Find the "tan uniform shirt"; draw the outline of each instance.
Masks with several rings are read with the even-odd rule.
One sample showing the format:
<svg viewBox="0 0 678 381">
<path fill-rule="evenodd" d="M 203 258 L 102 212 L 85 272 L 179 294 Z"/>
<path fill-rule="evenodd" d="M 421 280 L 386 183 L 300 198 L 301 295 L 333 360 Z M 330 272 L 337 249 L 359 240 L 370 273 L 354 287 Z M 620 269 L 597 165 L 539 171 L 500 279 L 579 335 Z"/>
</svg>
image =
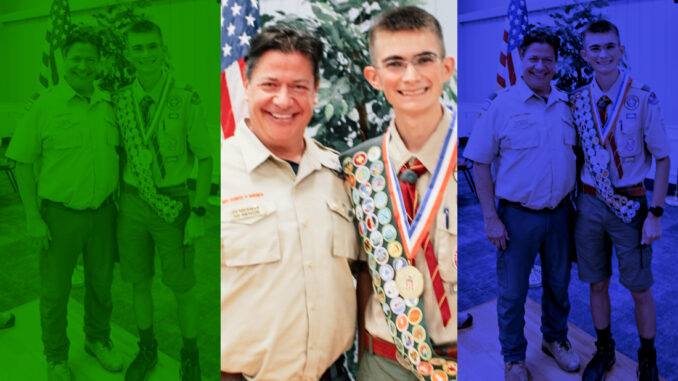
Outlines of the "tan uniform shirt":
<svg viewBox="0 0 678 381">
<path fill-rule="evenodd" d="M 29 164 L 36 163 L 37 194 L 39 198 L 61 203 L 70 208 L 80 210 L 99 207 L 104 200 L 116 189 L 118 182 L 119 158 L 115 147 L 119 145 L 119 135 L 114 122 L 113 112 L 108 94 L 96 89 L 89 101 L 74 91 L 64 80 L 62 83 L 41 95 L 17 126 L 6 154 L 10 158 L 18 162 Z"/>
<path fill-rule="evenodd" d="M 515 86 L 500 91 L 491 103 L 487 103 L 475 125 L 464 152 L 465 157 L 475 162 L 486 164 L 493 164 L 495 175 L 495 197 L 517 202 L 530 209 L 555 208 L 559 203 L 574 187 L 576 174 L 575 157 L 572 147 L 576 144 L 576 132 L 569 107 L 567 95 L 554 87 L 546 102 L 532 91 L 521 78 Z"/>
<path fill-rule="evenodd" d="M 445 290 L 452 316 L 447 326 L 443 326 L 441 314 L 432 284 L 431 277 L 423 250 L 419 250 L 415 258 L 415 264 L 418 270 L 423 274 L 425 283 L 423 296 L 424 312 L 428 333 L 434 344 L 438 345 L 457 343 L 457 328 L 456 324 L 457 310 L 457 295 L 451 291 L 457 288 L 457 268 L 456 264 L 457 242 L 457 184 L 453 177 L 447 187 L 442 202 L 430 229 L 430 236 L 439 267 L 439 271 Z M 434 133 L 429 139 L 423 148 L 417 155 L 408 151 L 396 128 L 392 128 L 391 139 L 388 145 L 389 155 L 395 168 L 400 169 L 410 158 L 414 157 L 420 160 L 427 170 L 419 179 L 416 186 L 419 195 L 424 195 L 427 190 L 432 174 L 436 167 L 438 158 L 443 147 L 443 142 L 451 121 L 451 112 L 445 108 L 445 112 Z M 381 305 L 373 292 L 367 305 L 365 319 L 366 330 L 372 335 L 389 342 L 393 342 Z M 364 252 L 361 257 L 364 261 Z"/>
<path fill-rule="evenodd" d="M 200 159 L 212 156 L 212 142 L 217 138 L 210 135 L 200 97 L 192 88 L 175 80 L 168 93 L 157 124 L 156 130 L 158 145 L 165 169 L 165 177 L 161 177 L 158 161 L 154 156 L 152 168 L 154 180 L 157 187 L 165 187 L 182 184 L 187 180 L 192 171 L 194 164 L 194 156 Z M 165 71 L 162 78 L 150 92 L 145 92 L 137 79 L 132 85 L 132 89 L 136 102 L 140 103 L 145 96 L 150 96 L 154 101 L 149 110 L 151 120 L 159 106 L 164 85 L 171 77 Z M 124 169 L 123 180 L 130 185 L 138 186 L 138 182 L 129 166 Z"/>
<path fill-rule="evenodd" d="M 340 168 L 337 154 L 319 145 L 310 138 L 305 137 L 305 149 L 296 175 L 288 163 L 274 156 L 247 127 L 242 121 L 237 127 L 234 137 L 225 141 L 222 148 L 222 175 L 221 318 L 221 370 L 230 373 L 242 373 L 254 380 L 317 380 L 343 352 L 351 347 L 355 333 L 356 303 L 354 282 L 348 262 L 358 257 L 357 235 L 349 213 L 350 203 L 342 185 L 342 180 L 336 173 Z"/>
<path fill-rule="evenodd" d="M 624 102 L 614 132 L 615 140 L 623 171 L 623 176 L 620 180 L 610 145 L 605 144 L 610 158 L 608 168 L 613 187 L 620 187 L 631 186 L 643 182 L 650 169 L 653 156 L 660 159 L 666 157 L 670 154 L 670 145 L 656 95 L 641 83 L 633 81 Z M 613 117 L 614 102 L 622 80 L 623 75 L 619 75 L 615 83 L 607 92 L 603 92 L 594 79 L 592 91 L 594 106 L 603 95 L 607 95 L 613 103 L 607 106 L 608 119 Z M 595 184 L 588 165 L 583 165 L 581 173 L 582 181 L 591 186 Z"/>
</svg>

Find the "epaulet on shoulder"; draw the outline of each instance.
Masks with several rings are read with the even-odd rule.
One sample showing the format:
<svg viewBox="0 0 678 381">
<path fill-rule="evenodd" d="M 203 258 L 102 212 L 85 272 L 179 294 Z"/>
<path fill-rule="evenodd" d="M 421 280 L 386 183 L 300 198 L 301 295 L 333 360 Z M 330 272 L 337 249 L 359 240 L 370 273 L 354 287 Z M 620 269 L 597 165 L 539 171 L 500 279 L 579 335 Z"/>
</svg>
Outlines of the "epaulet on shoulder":
<svg viewBox="0 0 678 381">
<path fill-rule="evenodd" d="M 342 153 L 341 152 L 341 156 L 352 156 L 356 153 L 360 151 L 367 151 L 371 147 L 375 145 L 381 145 L 382 140 L 384 135 L 379 135 L 379 136 L 369 139 L 357 145 Z"/>
<path fill-rule="evenodd" d="M 495 99 L 497 97 L 498 93 L 499 92 L 494 92 L 490 94 L 487 98 L 487 99 L 491 101 Z M 504 90 L 503 88 L 502 90 Z"/>
<path fill-rule="evenodd" d="M 650 86 L 641 82 L 633 81 L 631 86 L 635 88 L 638 88 L 646 92 L 650 92 L 652 91 Z"/>
<path fill-rule="evenodd" d="M 329 147 L 324 145 L 315 139 L 313 137 L 312 140 L 319 149 L 332 153 L 336 155 L 339 155 L 339 152 Z"/>
</svg>

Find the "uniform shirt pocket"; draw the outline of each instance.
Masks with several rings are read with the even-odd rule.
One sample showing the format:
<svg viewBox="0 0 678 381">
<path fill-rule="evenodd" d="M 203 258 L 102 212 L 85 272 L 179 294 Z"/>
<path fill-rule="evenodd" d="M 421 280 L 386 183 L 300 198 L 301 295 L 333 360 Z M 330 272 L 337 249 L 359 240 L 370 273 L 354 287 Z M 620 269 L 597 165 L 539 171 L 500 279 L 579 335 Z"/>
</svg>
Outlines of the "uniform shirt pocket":
<svg viewBox="0 0 678 381">
<path fill-rule="evenodd" d="M 569 119 L 562 118 L 563 127 L 563 141 L 565 145 L 571 146 L 575 146 L 577 143 L 577 136 L 576 132 Z"/>
<path fill-rule="evenodd" d="M 185 132 L 183 126 L 183 120 L 177 116 L 177 119 L 168 117 L 175 114 L 171 113 L 160 121 L 160 128 L 162 129 L 162 133 L 158 135 L 158 142 L 161 154 L 166 158 L 178 156 L 185 154 L 187 142 Z"/>
<path fill-rule="evenodd" d="M 456 218 L 449 209 L 443 208 L 439 216 L 437 226 L 434 237 L 434 246 L 436 250 L 436 254 L 438 259 L 439 273 L 444 282 L 449 283 L 457 283 L 457 265 L 456 261 L 457 245 L 457 239 L 456 224 L 451 220 Z"/>
<path fill-rule="evenodd" d="M 52 131 L 46 136 L 43 143 L 45 150 L 61 150 L 74 149 L 82 146 L 83 142 L 82 136 L 79 131 L 72 129 L 62 129 L 64 130 Z"/>
<path fill-rule="evenodd" d="M 271 200 L 258 199 L 226 204 L 222 209 L 221 256 L 223 265 L 227 267 L 240 267 L 275 262 L 281 260 L 281 253 L 278 228 L 277 209 Z"/>
<path fill-rule="evenodd" d="M 637 120 L 633 119 L 619 119 L 615 136 L 617 149 L 620 156 L 629 158 L 638 155 L 642 152 L 644 144 L 642 130 Z"/>
<path fill-rule="evenodd" d="M 520 118 L 511 119 L 507 124 L 505 132 L 505 135 L 502 140 L 506 148 L 511 149 L 519 150 L 533 148 L 537 148 L 539 141 L 539 137 L 535 122 L 530 117 L 522 117 Z"/>
<path fill-rule="evenodd" d="M 358 241 L 356 232 L 352 220 L 352 210 L 349 204 L 345 201 L 329 200 L 326 202 L 330 212 L 332 231 L 332 255 L 353 260 L 357 259 L 358 249 Z"/>
</svg>

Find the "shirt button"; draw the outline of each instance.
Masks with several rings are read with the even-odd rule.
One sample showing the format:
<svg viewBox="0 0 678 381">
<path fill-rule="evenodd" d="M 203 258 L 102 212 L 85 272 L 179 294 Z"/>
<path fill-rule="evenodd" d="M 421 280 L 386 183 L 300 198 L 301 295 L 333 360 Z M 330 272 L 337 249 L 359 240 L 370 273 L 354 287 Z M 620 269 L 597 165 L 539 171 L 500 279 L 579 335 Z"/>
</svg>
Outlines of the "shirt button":
<svg viewBox="0 0 678 381">
<path fill-rule="evenodd" d="M 315 305 L 316 304 L 312 303 L 310 304 L 309 305 L 309 309 L 313 311 L 315 310 Z"/>
<path fill-rule="evenodd" d="M 312 268 L 313 266 L 313 265 L 312 261 L 307 261 L 307 267 Z"/>
<path fill-rule="evenodd" d="M 304 228 L 308 227 L 308 220 L 304 220 L 303 222 L 302 220 L 302 225 Z"/>
</svg>

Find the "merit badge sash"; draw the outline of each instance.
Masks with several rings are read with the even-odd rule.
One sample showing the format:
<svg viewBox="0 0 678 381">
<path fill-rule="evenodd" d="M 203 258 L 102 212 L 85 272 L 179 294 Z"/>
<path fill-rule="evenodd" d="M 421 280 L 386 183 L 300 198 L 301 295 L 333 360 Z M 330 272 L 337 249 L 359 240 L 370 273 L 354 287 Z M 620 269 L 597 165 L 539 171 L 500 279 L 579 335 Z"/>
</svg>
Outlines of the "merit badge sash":
<svg viewBox="0 0 678 381">
<path fill-rule="evenodd" d="M 454 115 L 428 189 L 411 224 L 408 222 L 396 173 L 389 158 L 387 147 L 390 136 L 388 130 L 381 143 L 377 142 L 351 155 L 342 155 L 340 159 L 346 176 L 346 182 L 350 187 L 351 196 L 359 231 L 373 283 L 373 290 L 380 303 L 397 350 L 396 357 L 401 365 L 412 372 L 419 380 L 434 381 L 457 381 L 457 361 L 437 356 L 427 332 L 422 294 L 424 290 L 424 275 L 411 263 L 421 245 L 421 234 L 429 229 L 439 207 L 456 165 L 456 120 Z"/>
<path fill-rule="evenodd" d="M 601 121 L 593 96 L 592 85 L 583 88 L 571 95 L 570 100 L 573 106 L 574 121 L 577 127 L 585 158 L 585 163 L 593 176 L 598 198 L 605 202 L 618 218 L 626 223 L 630 223 L 640 207 L 640 203 L 615 193 L 609 177 L 610 155 L 604 146 L 614 132 L 614 128 L 631 84 L 631 78 L 624 73 L 621 85 L 615 100 L 613 109 L 605 125 L 601 127 Z"/>
<path fill-rule="evenodd" d="M 144 130 L 144 123 L 139 110 L 138 102 L 135 98 L 131 87 L 122 90 L 113 96 L 113 101 L 117 122 L 120 130 L 128 160 L 128 164 L 133 174 L 138 181 L 139 196 L 150 205 L 153 209 L 164 221 L 171 223 L 176 219 L 183 207 L 183 203 L 158 192 L 153 179 L 152 166 L 154 154 L 159 154 L 154 146 L 149 143 L 155 132 L 161 114 L 166 102 L 167 94 L 174 81 L 172 78 L 168 78 L 165 82 L 161 97 L 154 114 L 150 119 L 149 125 Z"/>
</svg>

